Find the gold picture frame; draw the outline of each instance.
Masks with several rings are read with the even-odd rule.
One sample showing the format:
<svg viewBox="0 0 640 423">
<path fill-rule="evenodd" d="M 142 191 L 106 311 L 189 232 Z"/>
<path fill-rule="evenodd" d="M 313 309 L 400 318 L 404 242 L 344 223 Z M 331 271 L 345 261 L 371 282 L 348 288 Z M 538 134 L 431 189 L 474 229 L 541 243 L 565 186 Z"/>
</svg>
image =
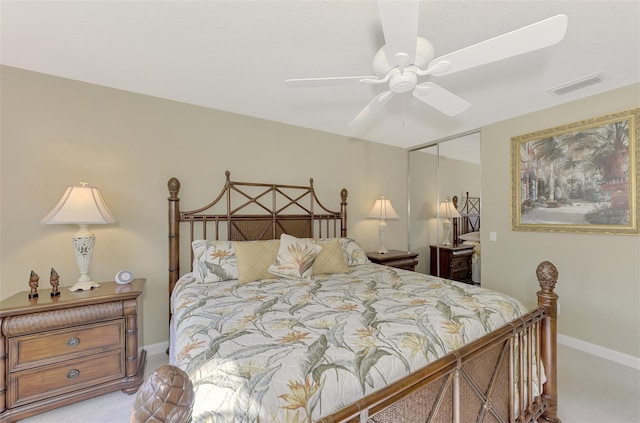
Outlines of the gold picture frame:
<svg viewBox="0 0 640 423">
<path fill-rule="evenodd" d="M 640 180 L 637 171 L 640 166 L 638 155 L 640 148 L 640 107 L 511 138 L 512 172 L 512 231 L 527 231 L 632 235 L 639 234 L 640 190 Z"/>
</svg>

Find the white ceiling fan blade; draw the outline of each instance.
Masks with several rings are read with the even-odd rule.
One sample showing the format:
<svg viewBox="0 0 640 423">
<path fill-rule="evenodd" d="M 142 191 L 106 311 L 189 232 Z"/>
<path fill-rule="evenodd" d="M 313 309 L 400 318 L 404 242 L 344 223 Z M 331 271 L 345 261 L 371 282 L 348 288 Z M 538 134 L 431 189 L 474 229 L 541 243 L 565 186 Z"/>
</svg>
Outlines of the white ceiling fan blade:
<svg viewBox="0 0 640 423">
<path fill-rule="evenodd" d="M 504 34 L 479 43 L 439 57 L 432 60 L 427 71 L 418 71 L 419 75 L 433 74 L 439 76 L 461 71 L 543 48 L 556 44 L 563 39 L 566 32 L 568 20 L 567 15 L 561 14 Z"/>
<path fill-rule="evenodd" d="M 375 83 L 380 79 L 375 76 L 351 76 L 349 77 L 335 77 L 315 78 L 289 79 L 285 80 L 285 86 L 292 88 L 302 88 L 319 87 L 342 86 L 354 85 L 361 82 L 366 83 Z"/>
<path fill-rule="evenodd" d="M 394 94 L 390 91 L 386 91 L 379 94 L 372 100 L 366 106 L 347 126 L 351 128 L 361 127 L 373 117 L 378 113 L 382 111 L 385 105 Z"/>
<path fill-rule="evenodd" d="M 398 65 L 401 72 L 406 65 L 412 64 L 415 59 L 418 31 L 418 20 L 419 8 L 418 1 L 401 1 L 379 0 L 378 5 L 385 39 L 387 58 L 390 64 Z"/>
<path fill-rule="evenodd" d="M 470 103 L 438 85 L 431 82 L 425 82 L 416 87 L 413 92 L 413 96 L 430 106 L 444 113 L 449 116 L 455 116 L 461 113 L 470 107 Z"/>
</svg>

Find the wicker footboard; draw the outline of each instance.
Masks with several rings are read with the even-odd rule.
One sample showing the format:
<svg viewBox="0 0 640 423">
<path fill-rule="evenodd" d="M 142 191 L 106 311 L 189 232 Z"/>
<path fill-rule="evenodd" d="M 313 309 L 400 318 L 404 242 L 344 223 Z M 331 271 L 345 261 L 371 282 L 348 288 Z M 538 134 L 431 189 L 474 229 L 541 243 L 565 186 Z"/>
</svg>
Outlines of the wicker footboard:
<svg viewBox="0 0 640 423">
<path fill-rule="evenodd" d="M 457 350 L 396 382 L 321 420 L 322 423 L 351 422 L 391 423 L 432 422 L 452 423 L 481 422 L 531 422 L 542 421 L 559 422 L 557 415 L 556 339 L 557 295 L 553 292 L 557 279 L 557 269 L 549 262 L 542 262 L 536 270 L 541 289 L 538 293 L 538 308 L 505 326 Z M 134 406 L 132 422 L 156 422 L 187 423 L 191 413 L 170 411 L 175 407 L 184 410 L 193 399 L 193 389 L 185 373 L 170 366 L 163 366 L 159 371 L 170 376 L 152 374 L 139 390 Z M 540 395 L 537 381 L 545 380 Z"/>
</svg>

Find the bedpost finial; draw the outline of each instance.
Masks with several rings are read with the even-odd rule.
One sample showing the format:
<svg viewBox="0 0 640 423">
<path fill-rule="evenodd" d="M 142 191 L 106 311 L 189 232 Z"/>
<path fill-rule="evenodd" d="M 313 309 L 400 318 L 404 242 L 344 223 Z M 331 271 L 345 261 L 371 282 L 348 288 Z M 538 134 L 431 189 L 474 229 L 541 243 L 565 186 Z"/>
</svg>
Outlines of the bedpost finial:
<svg viewBox="0 0 640 423">
<path fill-rule="evenodd" d="M 538 279 L 540 286 L 544 292 L 553 292 L 557 282 L 558 276 L 558 270 L 550 261 L 544 261 L 539 264 L 536 270 L 536 275 Z"/>
<path fill-rule="evenodd" d="M 167 184 L 170 195 L 170 199 L 176 199 L 180 188 L 180 183 L 178 179 L 174 177 L 170 178 Z"/>
<path fill-rule="evenodd" d="M 226 170 L 225 172 L 226 180 L 229 181 L 230 181 L 230 171 Z"/>
<path fill-rule="evenodd" d="M 139 389 L 134 401 L 131 422 L 140 423 L 146 423 L 154 421 L 159 421 L 156 416 L 163 415 L 163 422 L 173 423 L 190 421 L 194 399 L 194 392 L 192 383 L 185 372 L 173 366 L 165 364 L 152 373 Z M 169 403 L 173 404 L 168 410 L 164 408 Z"/>
<path fill-rule="evenodd" d="M 348 190 L 345 188 L 343 188 L 340 193 L 342 202 L 346 204 L 346 202 L 348 194 Z"/>
<path fill-rule="evenodd" d="M 313 188 L 313 178 L 311 178 L 309 179 L 310 185 L 310 187 Z"/>
</svg>

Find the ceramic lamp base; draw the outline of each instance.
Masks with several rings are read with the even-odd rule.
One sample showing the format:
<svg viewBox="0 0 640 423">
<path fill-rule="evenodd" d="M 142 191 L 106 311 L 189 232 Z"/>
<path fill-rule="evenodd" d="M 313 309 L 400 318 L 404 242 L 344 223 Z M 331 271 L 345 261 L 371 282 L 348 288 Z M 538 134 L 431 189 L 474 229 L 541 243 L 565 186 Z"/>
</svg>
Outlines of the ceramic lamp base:
<svg viewBox="0 0 640 423">
<path fill-rule="evenodd" d="M 78 282 L 69 288 L 70 291 L 74 291 L 83 290 L 81 291 L 89 290 L 93 288 L 98 288 L 99 284 L 93 281 L 85 281 L 81 282 Z"/>
</svg>

